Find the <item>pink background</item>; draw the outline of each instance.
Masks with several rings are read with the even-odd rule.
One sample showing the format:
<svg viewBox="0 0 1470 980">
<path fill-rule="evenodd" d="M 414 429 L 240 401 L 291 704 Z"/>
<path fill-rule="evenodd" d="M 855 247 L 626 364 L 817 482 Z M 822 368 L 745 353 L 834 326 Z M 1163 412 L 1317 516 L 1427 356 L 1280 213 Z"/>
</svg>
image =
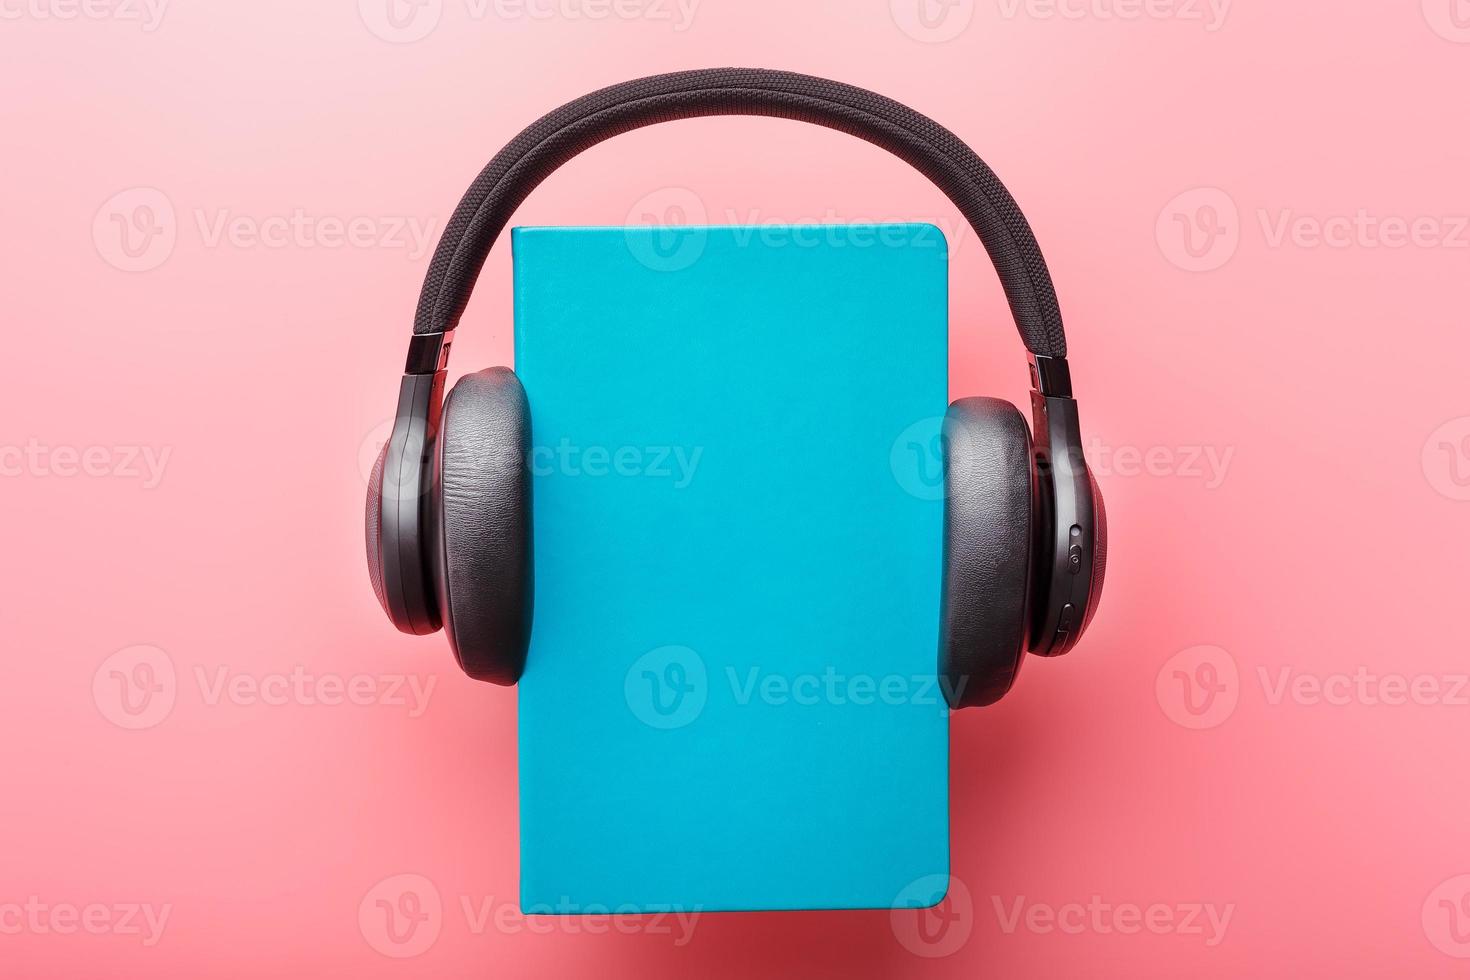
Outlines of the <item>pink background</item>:
<svg viewBox="0 0 1470 980">
<path fill-rule="evenodd" d="M 1470 8 L 1461 0 L 1375 4 L 1096 0 L 933 0 L 922 20 L 913 0 L 702 0 L 686 25 L 671 2 L 425 0 L 390 22 L 383 1 L 168 3 L 158 20 L 134 0 L 18 0 L 0 5 L 0 268 L 9 371 L 0 392 L 0 487 L 7 510 L 0 668 L 0 972 L 14 977 L 316 975 L 330 964 L 358 976 L 1169 976 L 1458 974 L 1470 952 L 1470 842 L 1464 748 L 1470 725 L 1463 618 L 1470 508 L 1465 83 L 1470 74 Z M 515 696 L 463 678 L 441 639 L 413 640 L 387 628 L 367 586 L 360 546 L 364 462 L 383 435 L 426 255 L 398 227 L 438 229 L 476 169 L 525 123 L 582 91 L 643 73 L 723 63 L 790 68 L 852 81 L 912 103 L 972 141 L 1027 209 L 1058 281 L 1093 460 L 1107 493 L 1114 545 L 1105 604 L 1083 648 L 1064 662 L 1033 662 L 1006 703 L 953 721 L 954 873 L 948 930 L 882 912 L 703 916 L 685 943 L 677 925 L 585 919 L 528 922 L 516 914 Z M 516 223 L 620 223 L 694 200 L 709 221 L 930 219 L 948 231 L 954 253 L 953 394 L 1025 395 L 1020 350 L 981 248 L 937 191 L 882 152 L 837 134 L 764 119 L 689 122 L 623 137 L 576 160 L 523 206 Z M 509 256 L 497 247 L 460 335 L 456 372 L 509 360 Z M 319 224 L 281 238 L 268 233 L 296 213 Z M 377 900 L 420 917 L 392 932 Z"/>
</svg>

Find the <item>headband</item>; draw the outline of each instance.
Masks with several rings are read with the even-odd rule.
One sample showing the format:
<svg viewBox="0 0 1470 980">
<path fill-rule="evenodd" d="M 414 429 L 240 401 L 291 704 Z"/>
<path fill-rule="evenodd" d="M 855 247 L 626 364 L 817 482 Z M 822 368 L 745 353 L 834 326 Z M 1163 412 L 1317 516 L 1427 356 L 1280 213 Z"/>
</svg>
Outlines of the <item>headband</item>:
<svg viewBox="0 0 1470 980">
<path fill-rule="evenodd" d="M 925 175 L 952 200 L 977 233 L 997 270 L 1023 343 L 1058 375 L 1065 372 L 1066 341 L 1054 287 L 1036 239 L 1014 199 L 987 165 L 958 137 L 931 119 L 895 101 L 858 87 L 780 70 L 722 68 L 657 75 L 613 85 L 576 99 L 540 118 L 507 144 L 476 177 L 449 221 L 432 258 L 418 304 L 408 365 L 409 373 L 426 373 L 443 368 L 451 335 L 464 310 L 489 251 L 518 206 L 550 174 L 576 155 L 615 135 L 661 122 L 717 115 L 772 116 L 816 124 L 862 138 L 898 156 Z"/>
</svg>

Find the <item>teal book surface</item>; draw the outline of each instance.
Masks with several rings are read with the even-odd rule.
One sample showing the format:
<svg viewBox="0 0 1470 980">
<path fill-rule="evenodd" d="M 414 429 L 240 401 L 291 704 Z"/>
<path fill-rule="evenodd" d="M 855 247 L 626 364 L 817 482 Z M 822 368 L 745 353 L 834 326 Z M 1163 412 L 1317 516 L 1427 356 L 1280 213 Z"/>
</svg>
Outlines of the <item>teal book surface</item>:
<svg viewBox="0 0 1470 980">
<path fill-rule="evenodd" d="M 933 905 L 948 874 L 948 717 L 936 673 L 942 530 L 937 434 L 947 402 L 947 247 L 931 225 L 514 229 L 515 368 L 526 389 L 532 415 L 535 611 L 527 668 L 518 688 L 521 902 L 527 913 L 882 908 Z"/>
</svg>

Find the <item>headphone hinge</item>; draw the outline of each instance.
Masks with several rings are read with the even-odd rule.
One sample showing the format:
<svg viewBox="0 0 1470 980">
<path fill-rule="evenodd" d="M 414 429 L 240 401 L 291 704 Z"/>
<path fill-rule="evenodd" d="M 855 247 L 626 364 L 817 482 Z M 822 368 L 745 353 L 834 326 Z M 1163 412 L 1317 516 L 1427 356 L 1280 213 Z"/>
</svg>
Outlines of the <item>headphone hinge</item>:
<svg viewBox="0 0 1470 980">
<path fill-rule="evenodd" d="M 1032 389 L 1047 397 L 1072 397 L 1072 389 L 1069 366 L 1065 357 L 1053 357 L 1032 353 L 1028 353 Z"/>
<path fill-rule="evenodd" d="M 453 329 L 441 333 L 415 334 L 411 339 L 404 373 L 410 375 L 430 375 L 446 369 L 454 334 Z"/>
</svg>

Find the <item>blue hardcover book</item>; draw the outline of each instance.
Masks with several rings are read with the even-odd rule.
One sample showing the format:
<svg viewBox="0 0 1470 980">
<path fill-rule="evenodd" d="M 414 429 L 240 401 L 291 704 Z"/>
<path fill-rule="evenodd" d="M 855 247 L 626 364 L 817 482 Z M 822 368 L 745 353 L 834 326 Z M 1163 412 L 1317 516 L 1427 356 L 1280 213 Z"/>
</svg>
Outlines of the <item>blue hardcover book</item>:
<svg viewBox="0 0 1470 980">
<path fill-rule="evenodd" d="M 947 246 L 938 228 L 917 224 L 767 228 L 523 228 L 514 230 L 515 367 L 530 400 L 533 451 L 535 614 L 527 667 L 518 689 L 522 907 L 527 913 L 924 907 L 940 900 L 948 871 L 948 718 L 936 673 L 943 517 L 935 439 L 947 402 Z"/>
</svg>

